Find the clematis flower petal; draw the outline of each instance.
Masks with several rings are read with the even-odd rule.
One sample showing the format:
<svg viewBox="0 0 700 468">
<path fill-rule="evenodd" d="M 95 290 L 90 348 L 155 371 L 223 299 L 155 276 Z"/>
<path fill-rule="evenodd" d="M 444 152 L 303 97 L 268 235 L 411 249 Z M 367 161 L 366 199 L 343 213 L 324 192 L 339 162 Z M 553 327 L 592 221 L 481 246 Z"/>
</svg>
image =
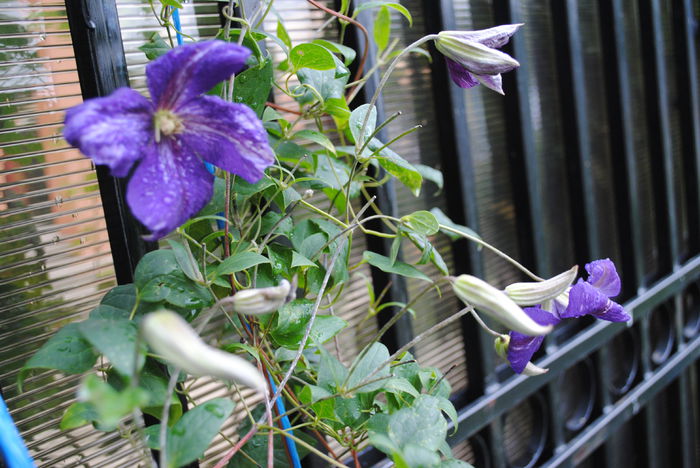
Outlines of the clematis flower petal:
<svg viewBox="0 0 700 468">
<path fill-rule="evenodd" d="M 579 279 L 578 283 L 571 288 L 569 296 L 569 304 L 565 311 L 561 313 L 562 318 L 578 317 L 590 314 L 600 319 L 612 321 L 629 321 L 631 317 L 624 311 L 620 305 L 611 300 L 599 289 L 590 284 Z"/>
<path fill-rule="evenodd" d="M 109 166 L 113 175 L 117 177 L 126 176 L 134 163 L 141 158 L 145 148 L 153 144 L 152 104 L 138 92 L 128 88 L 119 88 L 110 96 L 88 100 L 66 112 L 65 125 L 63 132 L 65 139 L 97 164 Z"/>
<path fill-rule="evenodd" d="M 544 339 L 544 336 L 528 336 L 512 330 L 509 334 L 510 338 L 508 349 L 507 358 L 511 365 L 511 368 L 517 373 L 521 374 L 534 354 L 540 347 Z M 561 320 L 553 314 L 538 307 L 524 308 L 525 313 L 537 323 L 544 326 L 549 325 L 556 325 Z"/>
<path fill-rule="evenodd" d="M 268 143 L 267 134 L 256 114 L 246 105 L 226 102 L 214 96 L 201 96 L 188 102 L 178 111 L 178 115 L 185 123 L 185 132 L 179 136 L 187 145 L 195 150 L 201 158 L 219 167 L 242 177 L 250 183 L 256 183 L 263 175 L 265 169 L 274 162 L 274 154 Z"/>
<path fill-rule="evenodd" d="M 468 40 L 480 43 L 488 47 L 495 48 L 499 48 L 503 46 L 508 42 L 510 38 L 524 23 L 517 24 L 511 24 L 501 25 L 487 29 L 472 31 L 450 31 L 457 36 L 464 38 L 464 40 Z"/>
<path fill-rule="evenodd" d="M 603 293 L 609 297 L 615 297 L 620 293 L 621 287 L 621 281 L 614 264 L 610 259 L 603 259 L 601 260 L 597 260 L 587 264 L 585 267 L 589 275 L 587 282 L 598 289 Z"/>
<path fill-rule="evenodd" d="M 180 139 L 164 138 L 155 150 L 146 155 L 130 179 L 127 189 L 127 201 L 134 216 L 152 232 L 151 240 L 161 238 L 182 224 L 190 217 L 197 213 L 211 198 L 213 186 L 213 177 L 190 148 L 184 147 Z"/>
<path fill-rule="evenodd" d="M 488 88 L 502 95 L 505 95 L 502 85 L 502 77 L 500 73 L 495 75 L 475 75 L 476 79 L 482 84 Z"/>
<path fill-rule="evenodd" d="M 207 91 L 220 82 L 226 79 L 243 68 L 250 52 L 247 48 L 238 45 L 217 40 L 202 42 L 184 45 L 173 49 L 149 64 L 146 69 L 147 81 L 151 97 L 158 108 L 177 110 L 181 105 Z"/>
<path fill-rule="evenodd" d="M 461 88 L 468 89 L 478 85 L 479 83 L 469 71 L 461 65 L 453 60 L 446 57 L 446 62 L 448 67 L 448 71 L 452 80 Z"/>
</svg>

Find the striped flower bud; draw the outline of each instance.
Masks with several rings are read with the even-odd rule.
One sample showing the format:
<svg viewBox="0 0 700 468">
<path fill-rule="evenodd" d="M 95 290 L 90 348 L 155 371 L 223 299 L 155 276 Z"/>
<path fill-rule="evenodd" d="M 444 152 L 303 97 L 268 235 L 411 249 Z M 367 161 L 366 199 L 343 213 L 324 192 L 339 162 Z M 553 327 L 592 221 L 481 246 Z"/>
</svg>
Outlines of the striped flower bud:
<svg viewBox="0 0 700 468">
<path fill-rule="evenodd" d="M 278 286 L 263 288 L 255 288 L 238 291 L 234 296 L 222 300 L 219 304 L 230 311 L 247 315 L 256 315 L 274 312 L 290 300 L 291 284 L 286 280 L 282 280 Z"/>
<path fill-rule="evenodd" d="M 558 275 L 546 280 L 537 282 L 521 282 L 508 285 L 505 289 L 505 293 L 517 304 L 521 306 L 529 306 L 538 304 L 542 304 L 549 300 L 553 299 L 564 293 L 571 285 L 576 278 L 578 267 L 575 266 L 570 269 Z"/>
<path fill-rule="evenodd" d="M 208 345 L 204 342 L 192 327 L 179 315 L 171 311 L 164 309 L 147 314 L 141 324 L 141 334 L 154 352 L 171 364 L 196 377 L 209 376 L 242 384 L 254 389 L 263 394 L 267 394 L 267 384 L 265 379 L 256 367 L 244 359 Z"/>
<path fill-rule="evenodd" d="M 468 305 L 472 305 L 480 311 L 486 313 L 510 329 L 529 336 L 538 336 L 546 334 L 552 330 L 552 326 L 543 326 L 538 324 L 531 318 L 511 299 L 503 292 L 482 280 L 470 275 L 461 275 L 452 281 L 453 290 L 458 297 Z"/>
</svg>

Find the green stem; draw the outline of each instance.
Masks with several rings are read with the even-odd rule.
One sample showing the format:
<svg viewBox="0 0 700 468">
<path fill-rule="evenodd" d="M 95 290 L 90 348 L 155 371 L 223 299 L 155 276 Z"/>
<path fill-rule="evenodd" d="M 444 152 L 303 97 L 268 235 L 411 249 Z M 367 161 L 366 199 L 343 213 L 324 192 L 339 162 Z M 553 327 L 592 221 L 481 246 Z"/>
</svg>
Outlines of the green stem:
<svg viewBox="0 0 700 468">
<path fill-rule="evenodd" d="M 535 274 L 511 257 L 501 251 L 495 247 L 479 238 L 464 232 L 442 224 L 438 225 L 441 230 L 449 231 L 467 239 L 491 251 L 512 264 L 536 281 L 544 281 L 543 279 Z"/>
</svg>

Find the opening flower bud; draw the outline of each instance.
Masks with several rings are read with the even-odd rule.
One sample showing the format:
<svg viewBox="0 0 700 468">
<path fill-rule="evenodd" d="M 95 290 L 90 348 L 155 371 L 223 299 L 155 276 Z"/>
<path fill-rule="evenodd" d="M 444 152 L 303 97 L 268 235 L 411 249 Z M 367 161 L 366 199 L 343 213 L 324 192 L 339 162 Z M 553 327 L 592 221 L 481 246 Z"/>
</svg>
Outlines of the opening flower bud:
<svg viewBox="0 0 700 468">
<path fill-rule="evenodd" d="M 538 336 L 546 334 L 552 330 L 552 326 L 543 326 L 538 324 L 531 318 L 511 299 L 503 292 L 482 280 L 470 275 L 461 275 L 452 281 L 453 290 L 458 297 L 468 305 L 472 305 L 480 311 L 486 313 L 510 329 L 529 336 Z"/>
<path fill-rule="evenodd" d="M 291 285 L 287 280 L 283 280 L 278 286 L 263 288 L 257 288 L 242 290 L 238 292 L 233 296 L 220 301 L 220 305 L 233 312 L 249 315 L 256 315 L 269 313 L 275 311 L 285 304 L 290 298 Z"/>
<path fill-rule="evenodd" d="M 525 282 L 513 283 L 505 288 L 505 293 L 517 304 L 523 306 L 542 304 L 547 301 L 555 298 L 564 293 L 571 285 L 576 278 L 578 267 L 575 266 L 570 269 L 558 275 L 546 280 L 537 282 Z"/>
<path fill-rule="evenodd" d="M 216 348 L 207 345 L 190 325 L 179 315 L 171 311 L 164 309 L 147 314 L 141 324 L 141 334 L 153 351 L 168 362 L 189 374 L 198 377 L 209 376 L 242 384 L 254 389 L 263 394 L 267 394 L 267 384 L 265 379 L 255 366 L 244 359 Z"/>
<path fill-rule="evenodd" d="M 537 366 L 531 362 L 528 362 L 524 369 L 522 373 L 522 375 L 531 376 L 536 376 L 544 374 L 548 372 L 550 370 L 547 368 L 542 368 L 538 366 Z"/>
</svg>

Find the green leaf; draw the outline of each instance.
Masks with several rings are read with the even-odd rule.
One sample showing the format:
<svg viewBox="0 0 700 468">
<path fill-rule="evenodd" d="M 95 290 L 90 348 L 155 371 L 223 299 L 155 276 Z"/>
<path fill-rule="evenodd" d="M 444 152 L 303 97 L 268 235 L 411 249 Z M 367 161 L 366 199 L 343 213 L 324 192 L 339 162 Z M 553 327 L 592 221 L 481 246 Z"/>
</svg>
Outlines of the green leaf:
<svg viewBox="0 0 700 468">
<path fill-rule="evenodd" d="M 437 397 L 437 404 L 440 409 L 447 414 L 451 421 L 454 427 L 455 433 L 458 427 L 458 416 L 455 407 L 449 399 L 442 397 Z"/>
<path fill-rule="evenodd" d="M 192 462 L 201 457 L 234 409 L 234 404 L 229 398 L 216 398 L 199 405 L 186 412 L 174 426 L 168 429 L 166 441 L 167 453 L 167 468 L 177 468 Z M 148 427 L 147 438 L 149 447 L 158 449 L 160 425 Z"/>
<path fill-rule="evenodd" d="M 435 217 L 440 224 L 449 227 L 453 229 L 464 233 L 469 236 L 479 239 L 482 239 L 477 233 L 468 227 L 454 223 L 443 211 L 438 208 L 432 208 L 430 211 Z M 441 231 L 446 235 L 452 239 L 455 240 L 462 238 L 463 237 L 458 234 L 443 229 Z"/>
<path fill-rule="evenodd" d="M 143 389 L 127 387 L 121 392 L 112 387 L 109 383 L 105 382 L 95 375 L 88 375 L 84 380 L 78 392 L 79 398 L 93 408 L 97 414 L 97 418 L 95 420 L 103 430 L 113 430 L 123 418 L 130 415 L 133 410 L 147 403 L 149 398 L 147 394 Z"/>
<path fill-rule="evenodd" d="M 357 427 L 365 421 L 369 417 L 361 410 L 363 409 L 357 397 L 350 398 L 336 397 L 334 402 L 335 404 L 335 413 L 339 421 L 349 427 Z"/>
<path fill-rule="evenodd" d="M 318 265 L 310 260 L 306 257 L 295 251 L 292 251 L 292 259 L 291 266 L 292 268 L 301 267 L 309 267 L 318 268 Z"/>
<path fill-rule="evenodd" d="M 160 36 L 159 33 L 155 32 L 151 36 L 148 42 L 138 48 L 139 50 L 143 52 L 149 60 L 153 60 L 163 55 L 172 49 Z"/>
<path fill-rule="evenodd" d="M 183 272 L 190 280 L 197 282 L 202 282 L 203 278 L 202 274 L 195 259 L 189 247 L 189 243 L 185 242 L 184 244 L 172 239 L 166 239 L 171 248 L 175 256 L 176 261 Z"/>
<path fill-rule="evenodd" d="M 341 61 L 331 54 L 333 58 L 335 66 L 333 69 L 325 70 L 316 70 L 308 68 L 303 68 L 297 72 L 297 76 L 301 84 L 309 86 L 318 92 L 323 100 L 328 105 L 327 101 L 335 98 L 345 102 L 344 94 L 346 85 L 350 77 L 350 71 Z M 311 91 L 307 90 L 302 96 L 297 99 L 300 103 L 306 103 L 313 102 L 315 98 Z"/>
<path fill-rule="evenodd" d="M 112 308 L 108 306 L 100 306 L 91 313 L 90 319 L 78 324 L 79 329 L 85 339 L 91 343 L 93 347 L 100 351 L 104 356 L 108 358 L 114 369 L 124 376 L 133 376 L 135 363 L 137 364 L 137 370 L 141 368 L 145 360 L 145 349 L 143 345 L 136 360 L 138 328 L 135 322 L 130 320 L 126 317 L 120 317 L 115 314 L 111 316 L 107 315 L 114 311 L 105 310 L 110 309 L 121 312 L 121 310 Z"/>
<path fill-rule="evenodd" d="M 318 345 L 320 345 L 328 341 L 335 336 L 346 327 L 348 323 L 340 317 L 325 315 L 318 315 L 315 320 L 310 333 L 310 341 Z"/>
<path fill-rule="evenodd" d="M 370 111 L 369 104 L 363 104 L 354 110 L 351 114 L 349 124 L 350 131 L 354 140 L 359 146 L 363 146 L 367 140 L 374 131 L 376 126 L 377 114 L 376 107 L 373 106 Z M 362 128 L 365 117 L 369 111 L 369 117 L 364 132 L 362 132 Z"/>
<path fill-rule="evenodd" d="M 387 273 L 391 273 L 411 278 L 432 282 L 430 278 L 413 266 L 400 261 L 392 262 L 390 258 L 370 251 L 365 251 L 363 254 L 363 259 L 373 266 L 374 266 Z"/>
<path fill-rule="evenodd" d="M 336 153 L 335 147 L 331 140 L 323 134 L 317 131 L 313 130 L 306 129 L 298 132 L 293 135 L 293 139 L 304 139 L 309 140 L 318 144 L 329 151 L 335 155 Z"/>
<path fill-rule="evenodd" d="M 224 260 L 216 269 L 216 275 L 219 276 L 239 272 L 263 263 L 269 263 L 269 259 L 259 254 L 252 252 L 241 252 Z"/>
<path fill-rule="evenodd" d="M 344 97 L 339 98 L 329 98 L 325 100 L 324 110 L 330 114 L 333 118 L 339 130 L 345 129 L 351 115 L 350 109 Z"/>
<path fill-rule="evenodd" d="M 408 21 L 410 26 L 412 26 L 412 17 L 408 9 L 399 3 L 397 2 L 373 1 L 365 2 L 357 6 L 354 10 L 353 15 L 353 19 L 362 11 L 373 8 L 380 7 L 387 8 L 385 7 L 391 8 L 397 11 L 405 17 Z"/>
<path fill-rule="evenodd" d="M 353 62 L 356 57 L 356 53 L 354 49 L 351 48 L 338 43 L 325 40 L 321 39 L 316 39 L 311 42 L 322 46 L 326 48 L 332 52 L 341 54 L 344 59 L 344 65 L 349 66 Z"/>
<path fill-rule="evenodd" d="M 394 377 L 387 380 L 383 383 L 383 388 L 386 392 L 395 393 L 407 393 L 412 396 L 416 397 L 420 394 L 412 384 L 404 378 Z"/>
<path fill-rule="evenodd" d="M 385 6 L 382 6 L 379 10 L 375 19 L 373 30 L 373 36 L 379 52 L 380 53 L 387 47 L 391 31 L 391 17 L 389 9 Z"/>
<path fill-rule="evenodd" d="M 184 7 L 183 6 L 179 1 L 175 0 L 160 0 L 160 2 L 163 6 L 167 6 L 180 9 Z"/>
<path fill-rule="evenodd" d="M 134 274 L 134 283 L 139 290 L 145 286 L 151 280 L 159 276 L 166 275 L 179 270 L 179 266 L 174 253 L 172 250 L 163 249 L 165 250 L 156 250 L 148 253 L 139 261 Z"/>
<path fill-rule="evenodd" d="M 18 386 L 21 392 L 24 379 L 29 371 L 35 369 L 54 369 L 69 374 L 80 374 L 92 368 L 97 358 L 98 354 L 80 332 L 78 323 L 72 323 L 63 327 L 44 344 L 29 360 L 21 369 L 18 376 Z"/>
<path fill-rule="evenodd" d="M 279 39 L 290 49 L 292 48 L 292 42 L 290 37 L 283 23 L 278 19 L 276 30 L 276 33 Z"/>
<path fill-rule="evenodd" d="M 371 392 L 382 388 L 386 380 L 381 380 L 371 383 L 367 383 L 390 375 L 390 370 L 388 362 L 390 356 L 387 347 L 380 343 L 373 343 L 364 354 L 358 357 L 350 368 L 354 368 L 348 380 L 347 390 L 355 389 L 354 392 L 361 393 Z"/>
<path fill-rule="evenodd" d="M 319 363 L 317 382 L 318 386 L 328 391 L 333 393 L 341 387 L 348 375 L 348 370 L 336 357 L 332 355 L 323 347 L 318 347 L 321 354 L 320 365 Z"/>
<path fill-rule="evenodd" d="M 424 180 L 432 181 L 438 188 L 438 189 L 442 189 L 444 185 L 444 178 L 442 172 L 429 166 L 424 165 L 420 164 L 415 164 L 414 166 L 416 170 L 420 173 Z"/>
<path fill-rule="evenodd" d="M 449 275 L 449 270 L 447 265 L 441 255 L 438 251 L 427 238 L 426 236 L 414 233 L 408 233 L 407 236 L 412 242 L 423 254 L 421 261 L 427 254 L 427 258 L 443 275 Z"/>
<path fill-rule="evenodd" d="M 290 60 L 295 71 L 304 68 L 308 68 L 316 70 L 324 70 L 335 69 L 336 66 L 333 54 L 325 48 L 317 44 L 305 43 L 296 46 L 290 50 Z"/>
<path fill-rule="evenodd" d="M 270 332 L 270 335 L 276 343 L 282 346 L 293 348 L 297 348 L 305 333 L 305 330 L 310 319 L 314 303 L 306 299 L 298 299 L 286 304 L 278 310 L 277 320 Z"/>
<path fill-rule="evenodd" d="M 439 224 L 433 213 L 423 210 L 421 210 L 402 217 L 401 220 L 407 227 L 416 232 L 423 235 L 433 235 L 439 231 Z"/>
<path fill-rule="evenodd" d="M 98 413 L 94 406 L 86 402 L 77 402 L 70 405 L 66 410 L 61 420 L 60 425 L 60 430 L 70 430 L 96 421 L 99 417 Z"/>
<path fill-rule="evenodd" d="M 114 287 L 102 298 L 100 305 L 110 306 L 119 309 L 124 312 L 124 317 L 129 317 L 137 301 L 137 291 L 134 284 L 126 284 Z M 140 301 L 136 307 L 134 317 L 138 318 L 144 314 L 153 310 L 155 305 Z"/>
<path fill-rule="evenodd" d="M 447 423 L 442 415 L 439 404 L 438 399 L 429 395 L 421 395 L 416 399 L 411 407 L 402 409 L 391 415 L 389 421 L 388 432 L 396 444 L 403 448 L 411 445 L 415 445 L 431 451 L 437 451 L 447 434 Z"/>
<path fill-rule="evenodd" d="M 237 103 L 242 103 L 248 106 L 255 111 L 258 116 L 261 116 L 273 85 L 273 66 L 270 58 L 266 58 L 261 65 L 253 66 L 236 76 L 233 94 L 233 101 Z"/>
<path fill-rule="evenodd" d="M 422 185 L 423 178 L 419 171 L 411 164 L 396 153 L 383 145 L 378 139 L 373 138 L 367 146 L 372 152 L 378 152 L 376 158 L 379 164 L 388 172 L 399 180 L 403 184 L 410 189 L 414 196 L 418 196 Z"/>
<path fill-rule="evenodd" d="M 178 272 L 173 274 L 165 275 L 154 278 L 145 285 L 141 291 L 141 299 L 146 302 L 166 302 L 175 306 L 188 309 L 205 307 L 212 304 L 214 300 L 207 288 L 191 281 Z"/>
</svg>

